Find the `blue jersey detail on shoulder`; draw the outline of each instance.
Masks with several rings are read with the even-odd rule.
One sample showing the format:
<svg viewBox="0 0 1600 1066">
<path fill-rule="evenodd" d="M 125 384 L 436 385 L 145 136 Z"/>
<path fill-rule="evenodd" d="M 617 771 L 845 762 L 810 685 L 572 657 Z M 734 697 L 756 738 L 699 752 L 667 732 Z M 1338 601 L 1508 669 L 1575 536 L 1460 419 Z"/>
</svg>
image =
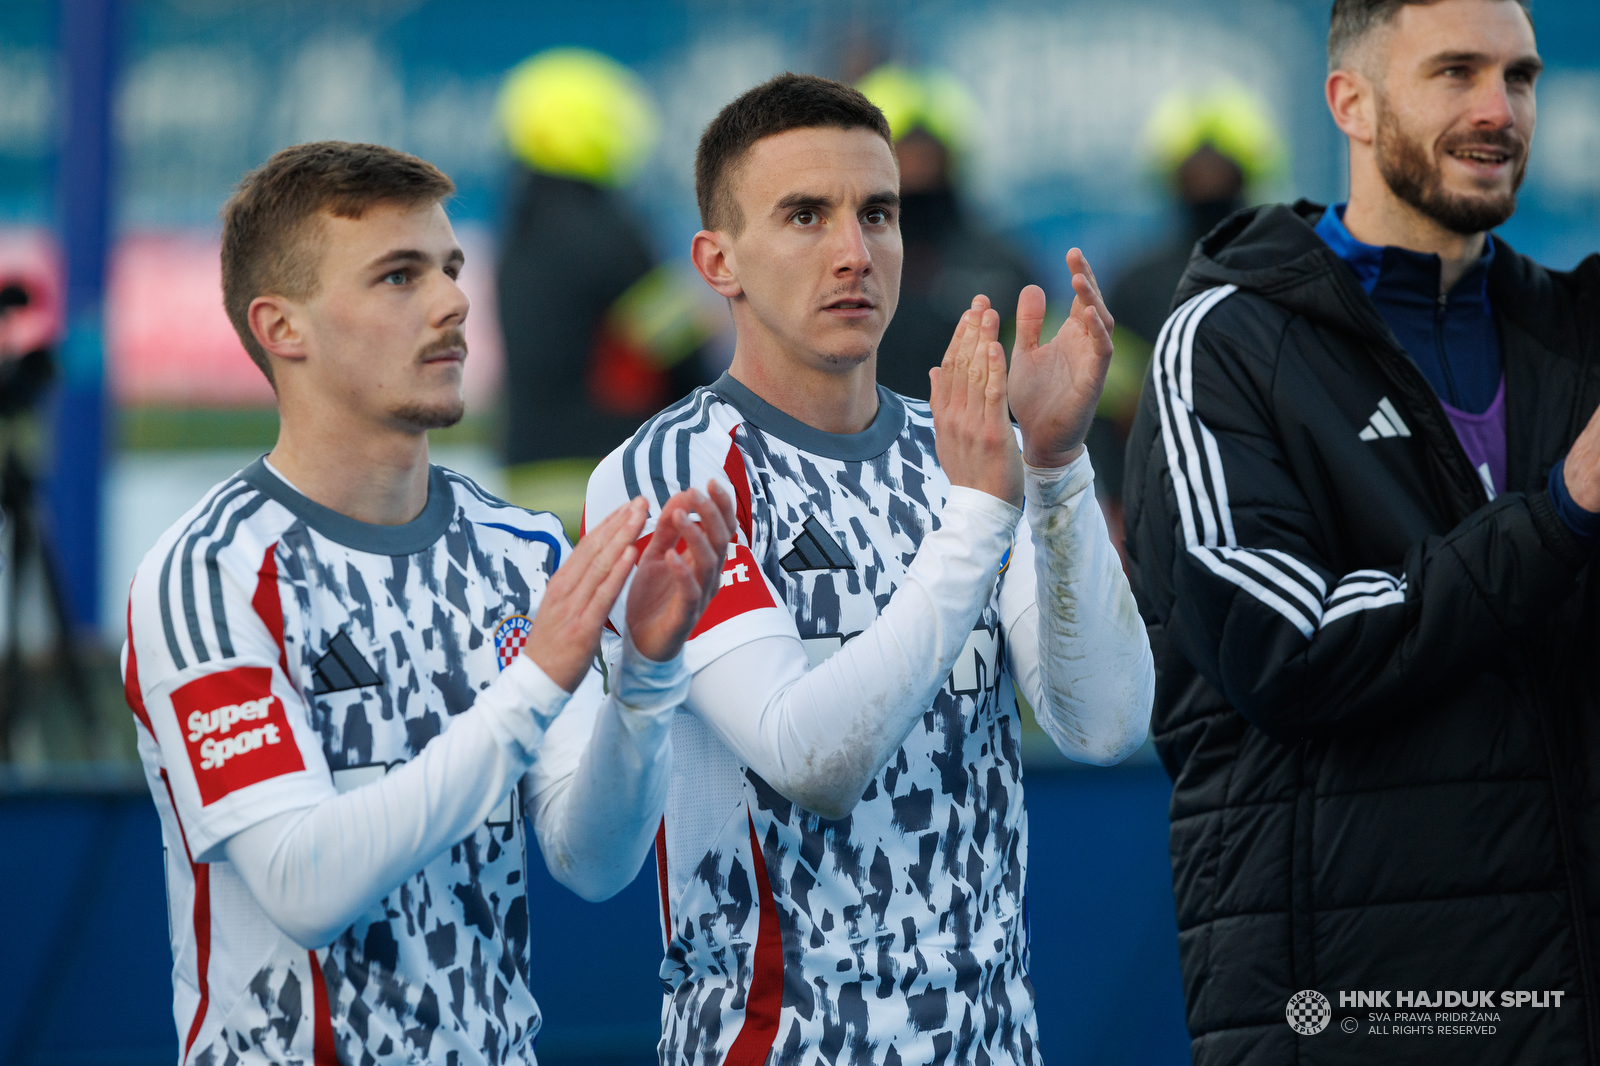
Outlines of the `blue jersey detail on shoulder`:
<svg viewBox="0 0 1600 1066">
<path fill-rule="evenodd" d="M 520 529 L 506 524 L 481 522 L 478 525 L 501 530 L 512 534 L 526 541 L 544 543 L 550 548 L 559 566 L 562 555 L 561 545 L 557 538 L 549 533 L 542 531 Z"/>
</svg>

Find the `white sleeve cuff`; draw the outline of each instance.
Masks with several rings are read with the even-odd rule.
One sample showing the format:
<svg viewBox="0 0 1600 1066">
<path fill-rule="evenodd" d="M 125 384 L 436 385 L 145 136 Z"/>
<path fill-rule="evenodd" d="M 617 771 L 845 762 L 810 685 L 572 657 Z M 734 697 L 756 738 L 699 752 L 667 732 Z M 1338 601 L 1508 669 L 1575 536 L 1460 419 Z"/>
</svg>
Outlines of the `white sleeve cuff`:
<svg viewBox="0 0 1600 1066">
<path fill-rule="evenodd" d="M 571 695 L 557 684 L 526 654 L 519 654 L 491 685 L 479 695 L 475 706 L 482 708 L 486 722 L 502 742 L 510 741 L 520 746 L 526 760 L 530 762 L 547 729 L 565 706 Z"/>
<path fill-rule="evenodd" d="M 1022 511 L 1003 500 L 979 489 L 952 485 L 943 510 L 957 509 L 969 513 L 996 531 L 1004 530 L 1007 535 L 1014 529 L 1022 515 Z"/>
<path fill-rule="evenodd" d="M 625 634 L 615 686 L 618 701 L 626 711 L 650 712 L 675 708 L 687 699 L 691 675 L 685 664 L 683 651 L 668 661 L 657 662 L 648 658 L 635 647 L 630 634 Z"/>
<path fill-rule="evenodd" d="M 1063 467 L 1042 468 L 1025 465 L 1025 494 L 1028 501 L 1035 502 L 1042 511 L 1065 503 L 1093 484 L 1094 473 L 1090 460 L 1088 449 L 1084 448 L 1078 458 Z"/>
</svg>

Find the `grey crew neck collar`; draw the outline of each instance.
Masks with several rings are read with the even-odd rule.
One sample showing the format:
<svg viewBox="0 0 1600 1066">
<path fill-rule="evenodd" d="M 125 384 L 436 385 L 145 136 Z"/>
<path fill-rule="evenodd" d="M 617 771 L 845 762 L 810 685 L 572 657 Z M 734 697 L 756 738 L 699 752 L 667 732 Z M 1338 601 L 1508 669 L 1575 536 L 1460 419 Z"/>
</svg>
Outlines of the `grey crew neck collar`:
<svg viewBox="0 0 1600 1066">
<path fill-rule="evenodd" d="M 262 456 L 239 474 L 241 479 L 264 495 L 285 507 L 311 528 L 328 539 L 355 550 L 377 555 L 402 556 L 418 553 L 433 545 L 446 531 L 453 515 L 453 493 L 441 466 L 430 466 L 428 500 L 420 516 L 403 525 L 389 526 L 360 522 L 311 500 L 297 491 L 267 467 Z"/>
<path fill-rule="evenodd" d="M 855 462 L 871 460 L 886 452 L 905 427 L 906 409 L 898 396 L 881 386 L 877 386 L 879 409 L 871 425 L 861 432 L 853 434 L 833 434 L 814 428 L 777 409 L 725 372 L 709 389 L 733 406 L 752 424 L 763 431 L 807 452 L 835 460 Z"/>
</svg>

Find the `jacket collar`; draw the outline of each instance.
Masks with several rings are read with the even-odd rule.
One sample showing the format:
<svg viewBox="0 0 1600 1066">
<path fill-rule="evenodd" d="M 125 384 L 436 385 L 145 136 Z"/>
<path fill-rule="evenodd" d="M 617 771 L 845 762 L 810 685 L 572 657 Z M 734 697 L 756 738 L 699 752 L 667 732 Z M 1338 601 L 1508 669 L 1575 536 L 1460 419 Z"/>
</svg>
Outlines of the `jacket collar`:
<svg viewBox="0 0 1600 1066">
<path fill-rule="evenodd" d="M 1355 274 L 1363 289 L 1372 297 L 1392 303 L 1432 306 L 1438 302 L 1439 277 L 1442 266 L 1439 256 L 1395 246 L 1376 246 L 1359 241 L 1349 231 L 1342 220 L 1346 204 L 1336 204 L 1326 209 L 1313 229 Z M 1483 253 L 1455 284 L 1447 296 L 1450 309 L 1467 308 L 1489 310 L 1488 276 L 1495 256 L 1495 238 L 1491 235 L 1486 239 Z"/>
<path fill-rule="evenodd" d="M 1231 284 L 1318 323 L 1403 352 L 1357 277 L 1312 228 L 1325 212 L 1326 206 L 1303 200 L 1291 205 L 1268 205 L 1237 212 L 1197 243 L 1174 299 L 1174 306 L 1209 288 Z"/>
</svg>

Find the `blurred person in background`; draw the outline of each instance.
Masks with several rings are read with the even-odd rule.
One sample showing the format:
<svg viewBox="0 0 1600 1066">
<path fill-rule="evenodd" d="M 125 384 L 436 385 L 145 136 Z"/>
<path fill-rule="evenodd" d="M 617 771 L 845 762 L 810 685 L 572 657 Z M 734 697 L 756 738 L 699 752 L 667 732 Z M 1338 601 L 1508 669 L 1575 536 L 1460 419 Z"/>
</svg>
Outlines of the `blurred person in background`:
<svg viewBox="0 0 1600 1066">
<path fill-rule="evenodd" d="M 1117 322 L 1116 351 L 1088 445 L 1096 464 L 1100 497 L 1115 539 L 1122 546 L 1124 454 L 1150 357 L 1160 329 L 1172 308 L 1172 299 L 1196 242 L 1225 218 L 1246 206 L 1247 193 L 1283 170 L 1283 146 L 1266 107 L 1251 91 L 1229 82 L 1200 92 L 1181 86 L 1160 100 L 1148 120 L 1144 136 L 1150 164 L 1176 203 L 1170 231 L 1156 244 L 1140 252 L 1117 276 L 1106 293 Z"/>
<path fill-rule="evenodd" d="M 511 70 L 502 88 L 498 114 L 508 146 L 519 165 L 500 248 L 497 288 L 505 355 L 503 449 L 508 469 L 508 495 L 518 504 L 553 511 L 575 531 L 589 472 L 606 452 L 637 429 L 643 419 L 709 379 L 699 349 L 716 327 L 705 322 L 698 290 L 682 283 L 674 269 L 658 264 L 648 234 L 617 190 L 634 175 L 656 142 L 657 116 L 642 84 L 623 66 L 596 52 L 565 47 L 540 53 Z"/>
<path fill-rule="evenodd" d="M 1121 271 L 1108 292 L 1119 329 L 1141 340 L 1134 354 L 1146 359 L 1171 309 L 1172 298 L 1197 241 L 1229 215 L 1246 206 L 1247 193 L 1283 170 L 1283 146 L 1267 107 L 1255 94 L 1237 84 L 1225 83 L 1201 92 L 1181 87 L 1162 98 L 1152 112 L 1143 133 L 1150 164 L 1174 200 L 1176 209 L 1170 231 L 1156 244 L 1140 253 Z M 1138 366 L 1131 404 L 1135 403 L 1144 365 Z"/>
<path fill-rule="evenodd" d="M 977 108 L 965 90 L 950 75 L 936 70 L 916 71 L 884 64 L 859 81 L 858 89 L 882 110 L 889 123 L 900 170 L 900 227 L 904 256 L 898 311 L 878 346 L 877 379 L 880 385 L 901 394 L 921 399 L 928 391 L 928 370 L 939 363 L 947 343 L 976 292 L 991 294 L 1008 338 L 1014 327 L 1018 293 L 1034 279 L 1023 257 L 978 220 L 956 191 L 959 163 L 977 117 Z"/>
<path fill-rule="evenodd" d="M 1325 98 L 1350 152 L 1348 203 L 1273 205 L 1240 212 L 1201 241 L 1175 294 L 1180 305 L 1162 329 L 1128 450 L 1128 551 L 1159 668 L 1154 743 L 1173 781 L 1170 845 L 1189 1030 L 1195 1063 L 1581 1063 L 1600 1057 L 1600 793 L 1600 584 L 1593 569 L 1600 519 L 1600 256 L 1560 273 L 1520 255 L 1492 231 L 1511 217 L 1530 154 L 1541 60 L 1524 0 L 1336 0 L 1331 13 Z M 1372 1035 L 1356 990 L 1433 1022 L 1478 1022 Z"/>
</svg>

